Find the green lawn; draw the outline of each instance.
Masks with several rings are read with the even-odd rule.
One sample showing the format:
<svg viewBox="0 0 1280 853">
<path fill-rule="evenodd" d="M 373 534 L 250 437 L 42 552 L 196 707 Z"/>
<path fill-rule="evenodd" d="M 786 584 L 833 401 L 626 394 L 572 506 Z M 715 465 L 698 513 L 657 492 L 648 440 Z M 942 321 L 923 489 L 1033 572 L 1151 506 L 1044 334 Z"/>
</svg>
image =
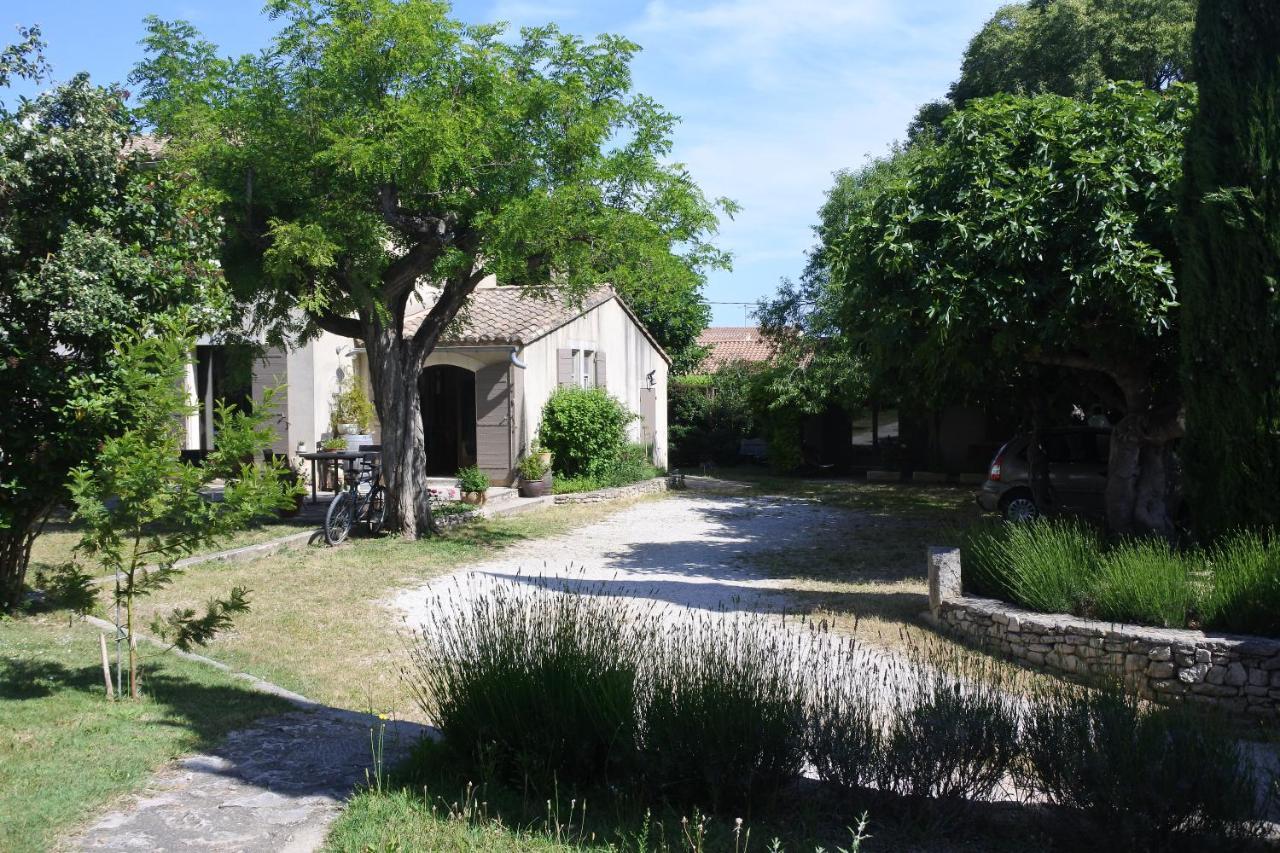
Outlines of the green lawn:
<svg viewBox="0 0 1280 853">
<path fill-rule="evenodd" d="M 100 664 L 98 631 L 80 622 L 69 626 L 64 615 L 49 615 L 0 621 L 0 850 L 16 852 L 46 850 L 60 834 L 84 819 L 112 797 L 139 786 L 155 768 L 180 755 L 212 745 L 225 734 L 261 716 L 291 710 L 284 701 L 254 691 L 220 671 L 155 651 L 145 650 L 144 688 L 146 695 L 142 701 L 107 702 Z"/>
<path fill-rule="evenodd" d="M 621 503 L 554 507 L 504 518 L 486 519 L 448 530 L 439 537 L 413 542 L 387 537 L 376 539 L 356 538 L 337 548 L 313 547 L 290 550 L 247 562 L 199 564 L 190 568 L 170 587 L 141 602 L 142 625 L 148 624 L 155 613 L 181 606 L 195 607 L 239 584 L 250 590 L 251 612 L 236 618 L 234 628 L 214 640 L 204 653 L 235 668 L 266 679 L 329 705 L 363 711 L 393 711 L 402 717 L 415 717 L 418 711 L 400 678 L 399 667 L 403 659 L 404 627 L 385 603 L 395 593 L 467 564 L 490 558 L 498 551 L 595 521 L 621 508 Z"/>
<path fill-rule="evenodd" d="M 28 571 L 28 583 L 33 583 L 37 572 L 49 570 L 76 559 L 75 549 L 81 535 L 79 524 L 64 520 L 49 521 L 33 544 L 30 565 Z M 273 519 L 247 528 L 209 548 L 210 553 L 263 542 L 307 530 L 318 529 L 318 525 L 297 520 L 279 520 Z M 104 574 L 100 567 L 82 558 L 81 563 L 92 577 Z"/>
</svg>

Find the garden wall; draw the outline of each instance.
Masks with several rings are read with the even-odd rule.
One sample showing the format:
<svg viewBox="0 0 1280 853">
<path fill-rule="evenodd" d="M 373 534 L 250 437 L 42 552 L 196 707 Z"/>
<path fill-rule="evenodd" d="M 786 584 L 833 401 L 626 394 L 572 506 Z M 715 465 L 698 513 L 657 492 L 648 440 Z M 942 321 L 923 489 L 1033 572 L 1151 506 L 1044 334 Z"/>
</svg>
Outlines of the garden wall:
<svg viewBox="0 0 1280 853">
<path fill-rule="evenodd" d="M 668 478 L 664 476 L 641 481 L 627 485 L 585 492 L 554 495 L 554 503 L 559 504 L 578 504 L 597 503 L 626 498 L 635 497 L 667 491 L 668 487 Z"/>
<path fill-rule="evenodd" d="M 938 624 L 964 639 L 1035 666 L 1092 682 L 1118 678 L 1142 696 L 1164 702 L 1188 701 L 1219 707 L 1234 714 L 1267 717 L 1280 715 L 1280 640 L 1177 629 L 1161 629 L 1029 611 L 997 600 L 962 594 L 960 554 L 956 549 L 930 548 L 928 573 L 930 611 Z"/>
</svg>

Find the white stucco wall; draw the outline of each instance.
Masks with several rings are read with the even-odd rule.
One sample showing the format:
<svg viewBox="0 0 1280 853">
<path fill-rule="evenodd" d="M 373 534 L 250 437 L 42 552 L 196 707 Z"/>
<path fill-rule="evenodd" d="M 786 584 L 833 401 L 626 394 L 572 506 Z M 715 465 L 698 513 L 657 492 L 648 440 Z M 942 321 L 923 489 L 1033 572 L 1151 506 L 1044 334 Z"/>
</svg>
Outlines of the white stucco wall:
<svg viewBox="0 0 1280 853">
<path fill-rule="evenodd" d="M 656 398 L 654 432 L 654 462 L 664 468 L 667 464 L 667 395 L 668 367 L 666 361 L 616 299 L 611 299 L 563 327 L 525 347 L 519 356 L 529 366 L 524 372 L 524 397 L 523 414 L 527 449 L 540 421 L 542 409 L 557 385 L 557 351 L 561 349 L 585 349 L 606 354 L 606 389 L 632 412 L 639 414 L 641 389 L 648 386 L 648 373 L 653 372 Z M 638 419 L 630 425 L 630 440 L 639 442 L 641 434 L 641 425 Z"/>
<path fill-rule="evenodd" d="M 317 338 L 289 351 L 287 360 L 288 370 L 288 430 L 289 448 L 294 451 L 302 441 L 308 451 L 315 450 L 317 442 L 330 436 L 330 419 L 333 395 L 342 379 L 353 371 L 354 343 L 351 339 L 323 332 Z"/>
</svg>

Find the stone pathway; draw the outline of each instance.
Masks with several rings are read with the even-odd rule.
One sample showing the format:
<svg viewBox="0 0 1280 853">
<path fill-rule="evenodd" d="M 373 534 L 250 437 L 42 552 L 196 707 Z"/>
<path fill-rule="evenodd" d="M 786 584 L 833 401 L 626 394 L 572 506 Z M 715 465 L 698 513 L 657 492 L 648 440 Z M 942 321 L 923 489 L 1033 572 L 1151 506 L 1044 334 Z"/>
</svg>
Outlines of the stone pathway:
<svg viewBox="0 0 1280 853">
<path fill-rule="evenodd" d="M 375 717 L 327 708 L 298 711 L 266 719 L 228 736 L 219 746 L 207 753 L 190 756 L 159 772 L 144 788 L 130 795 L 64 846 L 77 850 L 178 851 L 248 851 L 252 853 L 311 851 L 321 846 L 329 826 L 356 787 L 365 783 L 372 764 L 370 729 L 379 722 Z M 392 766 L 429 729 L 416 723 L 388 722 L 385 743 L 385 763 Z"/>
</svg>

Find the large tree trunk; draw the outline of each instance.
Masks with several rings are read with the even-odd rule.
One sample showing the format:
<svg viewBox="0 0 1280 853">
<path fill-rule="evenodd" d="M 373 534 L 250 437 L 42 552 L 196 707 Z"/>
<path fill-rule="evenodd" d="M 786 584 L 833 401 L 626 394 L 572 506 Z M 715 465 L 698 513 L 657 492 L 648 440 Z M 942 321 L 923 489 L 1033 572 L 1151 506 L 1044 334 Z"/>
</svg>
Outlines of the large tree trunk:
<svg viewBox="0 0 1280 853">
<path fill-rule="evenodd" d="M 438 531 L 431 514 L 430 495 L 425 483 L 425 440 L 421 415 L 419 387 L 420 357 L 415 357 L 411 347 L 398 332 L 373 324 L 365 328 L 365 345 L 381 429 L 382 473 L 387 496 L 387 526 L 410 540 Z"/>
<path fill-rule="evenodd" d="M 1173 451 L 1173 442 L 1182 435 L 1182 426 L 1175 407 L 1153 408 L 1150 404 L 1149 377 L 1140 373 L 1121 378 L 1119 382 L 1125 397 L 1126 414 L 1112 430 L 1105 497 L 1108 525 L 1113 534 L 1122 536 L 1159 535 L 1173 542 L 1175 536 L 1174 503 L 1178 482 L 1178 464 Z"/>
<path fill-rule="evenodd" d="M 1081 355 L 1040 355 L 1035 360 L 1039 363 L 1086 371 L 1108 377 L 1119 391 L 1126 414 L 1114 427 L 1111 435 L 1105 494 L 1105 505 L 1108 528 L 1113 535 L 1129 537 L 1155 534 L 1172 541 L 1176 534 L 1174 515 L 1179 482 L 1178 462 L 1173 452 L 1174 442 L 1183 435 L 1177 405 L 1164 400 L 1158 405 L 1153 404 L 1153 379 L 1150 364 L 1144 361 L 1120 363 L 1092 359 Z"/>
</svg>

